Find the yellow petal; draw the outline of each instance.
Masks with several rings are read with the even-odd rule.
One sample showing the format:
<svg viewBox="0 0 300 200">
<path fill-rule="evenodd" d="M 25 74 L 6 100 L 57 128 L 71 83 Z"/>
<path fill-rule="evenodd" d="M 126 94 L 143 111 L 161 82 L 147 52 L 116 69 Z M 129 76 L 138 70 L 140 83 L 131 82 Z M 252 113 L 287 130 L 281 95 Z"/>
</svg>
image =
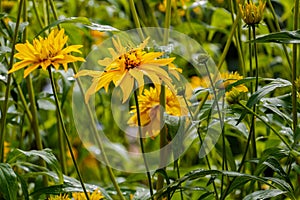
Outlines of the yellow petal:
<svg viewBox="0 0 300 200">
<path fill-rule="evenodd" d="M 143 72 L 137 69 L 133 68 L 134 69 L 129 70 L 130 75 L 134 77 L 137 82 L 139 90 L 140 95 L 141 94 L 143 90 L 144 86 L 144 79 L 143 75 L 144 76 Z"/>
</svg>

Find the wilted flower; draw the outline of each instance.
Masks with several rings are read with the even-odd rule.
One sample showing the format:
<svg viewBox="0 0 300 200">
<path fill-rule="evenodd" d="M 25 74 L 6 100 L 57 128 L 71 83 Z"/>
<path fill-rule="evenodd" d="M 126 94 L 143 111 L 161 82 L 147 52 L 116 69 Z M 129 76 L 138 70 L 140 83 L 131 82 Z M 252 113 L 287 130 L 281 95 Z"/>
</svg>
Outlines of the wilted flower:
<svg viewBox="0 0 300 200">
<path fill-rule="evenodd" d="M 138 96 L 138 101 L 140 113 L 141 125 L 144 130 L 144 133 L 147 134 L 147 133 L 152 137 L 150 138 L 155 138 L 159 133 L 161 127 L 160 114 L 160 89 L 150 87 L 149 91 L 145 88 L 144 93 Z M 170 115 L 177 116 L 182 116 L 188 114 L 188 110 L 184 100 L 182 96 L 178 96 L 173 93 L 170 90 L 166 89 L 166 103 L 165 112 Z M 136 106 L 132 106 L 133 110 L 130 111 L 133 115 L 129 120 L 127 124 L 137 126 L 138 124 L 137 117 L 137 113 Z"/>
<path fill-rule="evenodd" d="M 259 24 L 263 17 L 263 13 L 265 8 L 265 2 L 262 2 L 262 0 L 259 0 L 259 4 L 257 5 L 256 5 L 251 1 L 248 3 L 243 4 L 245 5 L 239 4 L 240 12 L 241 12 L 243 21 L 248 25 L 252 25 Z"/>
<path fill-rule="evenodd" d="M 64 70 L 67 70 L 68 68 L 67 64 L 78 61 L 85 61 L 83 58 L 70 55 L 71 52 L 75 52 L 82 53 L 78 49 L 82 47 L 82 45 L 72 45 L 64 47 L 69 37 L 64 35 L 64 29 L 62 29 L 58 32 L 53 29 L 47 38 L 38 37 L 38 39 L 34 39 L 31 45 L 27 40 L 25 44 L 16 44 L 16 48 L 17 52 L 14 57 L 21 60 L 21 61 L 14 64 L 12 68 L 7 73 L 11 73 L 23 68 L 27 67 L 24 72 L 24 78 L 30 73 L 39 67 L 45 70 L 52 65 L 57 71 L 60 65 L 63 65 Z"/>
<path fill-rule="evenodd" d="M 123 102 L 125 102 L 129 97 L 131 93 L 135 88 L 135 81 L 142 92 L 144 84 L 144 76 L 149 77 L 152 82 L 159 85 L 163 82 L 172 90 L 174 90 L 169 73 L 173 74 L 175 77 L 179 77 L 177 73 L 182 71 L 174 66 L 172 63 L 175 58 L 159 58 L 165 53 L 161 52 L 146 52 L 144 49 L 148 43 L 149 37 L 136 48 L 127 48 L 122 45 L 120 40 L 118 37 L 117 40 L 113 39 L 112 40 L 115 49 L 111 48 L 108 49 L 112 57 L 103 59 L 98 61 L 99 65 L 106 66 L 103 71 L 82 70 L 75 75 L 75 77 L 85 76 L 89 76 L 93 77 L 92 83 L 86 93 L 85 98 L 86 103 L 87 103 L 91 95 L 95 93 L 103 87 L 108 92 L 108 87 L 112 81 L 116 87 L 120 87 L 123 94 Z M 168 71 L 162 68 L 164 66 L 168 66 Z"/>
</svg>

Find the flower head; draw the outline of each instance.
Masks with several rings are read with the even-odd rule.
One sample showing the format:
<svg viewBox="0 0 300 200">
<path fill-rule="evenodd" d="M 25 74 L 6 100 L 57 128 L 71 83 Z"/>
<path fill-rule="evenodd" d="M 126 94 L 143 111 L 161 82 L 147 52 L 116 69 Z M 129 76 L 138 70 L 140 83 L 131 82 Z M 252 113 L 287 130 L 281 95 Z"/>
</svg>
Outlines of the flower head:
<svg viewBox="0 0 300 200">
<path fill-rule="evenodd" d="M 103 87 L 107 93 L 111 81 L 116 87 L 120 87 L 123 94 L 123 103 L 127 100 L 135 87 L 135 81 L 142 92 L 144 83 L 144 76 L 148 76 L 154 84 L 161 84 L 163 82 L 170 88 L 174 90 L 169 74 L 173 74 L 177 78 L 179 77 L 177 73 L 181 71 L 172 63 L 175 58 L 160 58 L 163 54 L 163 52 L 146 52 L 144 49 L 148 43 L 149 37 L 136 48 L 128 47 L 123 46 L 119 38 L 116 39 L 118 40 L 112 39 L 114 47 L 108 49 L 111 55 L 111 57 L 98 61 L 99 64 L 106 67 L 103 71 L 82 70 L 75 75 L 75 77 L 85 76 L 87 75 L 93 77 L 92 83 L 86 93 L 85 98 L 86 103 L 87 103 L 91 95 L 95 93 Z M 164 66 L 168 66 L 168 72 L 162 67 Z"/>
<path fill-rule="evenodd" d="M 88 192 L 88 196 L 90 200 L 99 200 L 104 199 L 104 197 L 101 192 L 98 189 L 96 190 L 91 194 Z M 86 200 L 86 197 L 84 193 L 82 192 L 78 192 L 76 193 L 72 193 L 72 196 L 74 200 Z"/>
<path fill-rule="evenodd" d="M 65 195 L 60 194 L 60 195 L 51 196 L 47 199 L 50 200 L 71 200 L 66 193 Z"/>
<path fill-rule="evenodd" d="M 252 25 L 259 24 L 262 19 L 265 6 L 265 2 L 262 2 L 262 0 L 259 0 L 259 4 L 257 5 L 250 1 L 251 2 L 247 3 L 243 4 L 245 5 L 239 4 L 239 6 L 242 16 L 243 21 L 248 25 Z"/>
<path fill-rule="evenodd" d="M 145 134 L 150 134 L 151 138 L 155 138 L 159 133 L 161 127 L 160 114 L 160 89 L 150 87 L 149 91 L 145 88 L 144 93 L 138 96 L 138 102 L 140 111 L 141 125 L 144 130 Z M 166 89 L 166 103 L 165 112 L 170 115 L 177 116 L 182 116 L 188 114 L 188 110 L 186 106 L 185 102 L 182 96 L 178 96 L 173 93 L 170 90 Z M 136 126 L 138 125 L 137 117 L 137 113 L 136 106 L 132 106 L 131 114 L 132 112 L 133 116 L 128 120 L 128 124 Z"/>
<path fill-rule="evenodd" d="M 59 32 L 52 30 L 47 38 L 40 37 L 33 40 L 33 44 L 31 44 L 27 41 L 23 44 L 17 44 L 15 47 L 18 52 L 14 57 L 21 60 L 13 65 L 12 69 L 9 70 L 8 73 L 11 73 L 23 68 L 27 67 L 24 72 L 24 78 L 30 73 L 39 67 L 42 67 L 45 71 L 49 66 L 53 66 L 57 71 L 62 64 L 65 71 L 68 67 L 67 64 L 78 61 L 84 61 L 84 59 L 80 57 L 75 57 L 69 53 L 74 52 L 82 53 L 78 49 L 82 47 L 82 45 L 71 45 L 64 48 L 65 45 L 69 37 L 64 35 L 64 29 L 61 29 Z"/>
</svg>

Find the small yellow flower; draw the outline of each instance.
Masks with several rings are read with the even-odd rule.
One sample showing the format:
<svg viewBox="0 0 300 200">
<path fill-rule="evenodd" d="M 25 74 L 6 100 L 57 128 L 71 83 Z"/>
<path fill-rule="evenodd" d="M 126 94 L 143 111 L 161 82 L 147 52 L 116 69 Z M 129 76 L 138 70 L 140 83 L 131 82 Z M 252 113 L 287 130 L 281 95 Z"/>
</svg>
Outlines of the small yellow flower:
<svg viewBox="0 0 300 200">
<path fill-rule="evenodd" d="M 163 82 L 170 88 L 174 90 L 169 73 L 179 78 L 178 73 L 180 69 L 175 67 L 172 63 L 175 58 L 160 58 L 163 54 L 163 52 L 146 52 L 144 50 L 150 38 L 148 38 L 140 44 L 137 48 L 123 47 L 119 38 L 116 39 L 118 40 L 112 39 L 115 49 L 111 48 L 108 49 L 112 57 L 97 61 L 99 64 L 106 67 L 103 71 L 82 70 L 75 75 L 75 77 L 85 76 L 87 75 L 93 77 L 92 83 L 86 93 L 85 98 L 86 104 L 91 96 L 102 88 L 104 88 L 107 93 L 109 86 L 112 81 L 116 87 L 120 87 L 123 94 L 123 103 L 127 100 L 134 89 L 135 81 L 142 92 L 144 83 L 144 75 L 150 78 L 153 83 L 159 85 Z M 168 66 L 168 72 L 162 67 L 164 66 Z"/>
<path fill-rule="evenodd" d="M 300 77 L 298 77 L 295 81 L 295 85 L 297 93 L 297 96 L 300 100 Z"/>
<path fill-rule="evenodd" d="M 91 195 L 89 191 L 88 193 L 88 196 L 90 200 L 99 200 L 104 199 L 104 197 L 101 192 L 97 189 L 98 190 L 95 190 Z M 86 196 L 85 195 L 83 192 L 79 192 L 75 193 L 72 193 L 72 196 L 74 200 L 86 200 Z"/>
<path fill-rule="evenodd" d="M 71 200 L 66 193 L 65 195 L 59 194 L 61 195 L 57 195 L 49 197 L 48 200 Z"/>
<path fill-rule="evenodd" d="M 82 47 L 82 45 L 71 45 L 64 48 L 65 45 L 69 37 L 64 35 L 64 29 L 62 29 L 58 32 L 53 29 L 47 38 L 38 37 L 38 39 L 34 39 L 32 45 L 27 41 L 23 44 L 17 44 L 15 47 L 18 52 L 14 57 L 21 60 L 21 61 L 14 64 L 12 68 L 7 73 L 11 73 L 23 68 L 27 67 L 24 72 L 24 78 L 30 73 L 39 67 L 42 67 L 45 71 L 49 66 L 53 66 L 57 71 L 60 65 L 63 65 L 64 70 L 67 70 L 68 68 L 67 64 L 78 61 L 85 61 L 83 58 L 70 55 L 71 52 L 75 52 L 82 53 L 78 49 Z"/>
<path fill-rule="evenodd" d="M 139 95 L 138 98 L 139 107 L 140 111 L 141 125 L 144 130 L 144 133 L 150 135 L 152 139 L 156 137 L 159 133 L 161 127 L 160 114 L 160 89 L 150 87 L 150 90 L 145 89 L 143 94 Z M 182 116 L 188 114 L 188 110 L 184 100 L 182 96 L 178 96 L 171 92 L 170 90 L 166 89 L 166 105 L 165 112 L 170 115 L 177 116 Z M 130 111 L 133 115 L 128 121 L 128 125 L 138 126 L 136 106 L 132 106 L 133 110 Z"/>
<path fill-rule="evenodd" d="M 243 21 L 248 25 L 252 25 L 259 24 L 263 17 L 263 13 L 265 8 L 266 3 L 261 0 L 259 0 L 259 2 L 258 6 L 256 5 L 251 1 L 248 3 L 243 4 L 245 5 L 239 4 L 240 12 L 241 12 Z"/>
</svg>

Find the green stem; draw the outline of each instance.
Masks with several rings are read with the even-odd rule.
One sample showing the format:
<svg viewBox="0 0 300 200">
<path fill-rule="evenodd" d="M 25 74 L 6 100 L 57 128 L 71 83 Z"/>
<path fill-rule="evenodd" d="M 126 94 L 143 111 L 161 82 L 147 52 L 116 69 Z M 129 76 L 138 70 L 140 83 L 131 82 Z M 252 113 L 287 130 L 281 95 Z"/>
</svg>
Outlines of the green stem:
<svg viewBox="0 0 300 200">
<path fill-rule="evenodd" d="M 163 147 L 168 144 L 167 137 L 167 130 L 165 126 L 163 124 L 163 127 L 161 127 L 160 134 L 160 162 L 159 166 L 160 168 L 165 169 L 165 166 L 162 166 L 167 156 L 167 152 L 165 151 Z M 167 0 L 167 4 L 165 22 L 165 28 L 164 33 L 163 44 L 166 45 L 168 44 L 169 35 L 169 31 L 168 29 L 170 25 L 171 9 L 171 0 Z M 166 107 L 166 103 L 165 86 L 161 85 L 160 100 L 160 122 L 163 122 L 163 116 L 164 110 Z M 158 191 L 163 188 L 164 181 L 164 177 L 160 174 L 159 173 L 157 177 L 157 181 L 156 190 Z"/>
<path fill-rule="evenodd" d="M 95 140 L 97 144 L 100 149 L 100 152 L 102 152 L 102 156 L 104 161 L 105 166 L 108 172 L 108 174 L 112 183 L 113 183 L 114 187 L 116 190 L 118 195 L 121 200 L 125 200 L 125 198 L 122 193 L 118 184 L 116 181 L 114 174 L 110 165 L 104 149 L 102 141 L 99 137 L 96 124 L 91 110 L 89 104 L 85 104 L 85 106 L 87 110 L 89 118 L 89 120 L 92 124 L 92 129 L 94 134 Z M 76 79 L 77 81 L 82 95 L 84 96 L 84 91 L 80 79 Z M 72 68 L 74 72 L 74 74 L 77 74 L 77 69 L 75 64 L 73 62 L 72 64 Z"/>
<path fill-rule="evenodd" d="M 258 89 L 258 70 L 259 72 L 258 66 L 258 62 L 257 47 L 257 43 L 255 42 L 253 44 L 254 48 L 254 52 L 255 66 L 255 86 L 254 91 L 256 92 Z M 255 132 L 256 126 L 255 119 L 253 116 L 252 120 L 253 118 L 252 124 L 253 122 L 253 130 L 251 135 L 252 137 L 251 141 L 253 153 L 253 158 L 255 158 L 257 157 L 256 140 Z M 256 37 L 256 34 L 255 25 L 252 25 L 252 30 L 253 40 L 255 41 Z M 256 105 L 254 105 L 253 107 L 253 111 L 255 114 L 256 110 Z"/>
<path fill-rule="evenodd" d="M 192 118 L 193 121 L 196 120 L 195 116 L 197 116 L 199 111 L 201 110 L 208 97 L 209 93 L 210 92 L 206 92 L 204 97 L 203 98 L 200 102 L 196 110 L 195 114 L 194 116 L 191 112 L 190 114 Z M 218 193 L 214 179 L 213 182 L 212 182 L 215 194 L 216 200 L 220 199 L 219 198 Z M 210 171 L 211 169 L 211 165 L 208 157 L 205 151 L 205 148 L 204 150 L 205 158 L 207 165 L 209 169 Z M 198 137 L 200 141 L 201 147 L 203 144 L 203 142 L 199 128 L 197 128 L 197 131 Z M 199 125 L 198 127 L 200 127 Z"/>
<path fill-rule="evenodd" d="M 89 118 L 92 123 L 92 128 L 98 147 L 99 147 L 103 157 L 105 165 L 109 175 L 110 179 L 113 184 L 115 189 L 116 189 L 118 195 L 121 200 L 125 200 L 125 198 L 122 193 L 118 184 L 116 181 L 114 174 L 111 168 L 104 149 L 102 142 L 99 137 L 98 134 L 97 128 L 95 123 L 93 115 L 90 108 L 88 104 L 85 104 L 87 109 Z M 58 20 L 57 14 L 53 0 L 50 0 L 50 6 L 55 20 Z M 84 95 L 84 92 L 81 81 L 78 78 L 77 80 L 78 84 L 80 88 L 82 95 Z M 77 69 L 75 63 L 71 63 L 74 74 L 78 73 L 77 72 Z M 58 29 L 60 29 L 60 27 L 58 24 Z"/>
<path fill-rule="evenodd" d="M 54 79 L 52 75 L 51 69 L 52 68 L 48 67 L 48 71 L 51 84 L 55 101 L 57 110 L 58 112 L 60 122 L 62 126 L 62 130 L 66 140 L 69 151 L 71 155 L 72 160 L 80 182 L 87 200 L 89 200 L 88 194 L 86 189 L 81 175 L 73 152 L 71 143 L 64 123 L 59 101 L 56 88 L 55 85 Z"/>
<path fill-rule="evenodd" d="M 292 148 L 285 140 L 280 134 L 277 130 L 276 130 L 268 123 L 259 115 L 252 110 L 248 107 L 239 102 L 238 105 L 239 105 L 245 109 L 246 111 L 255 116 L 260 120 L 274 132 L 287 147 L 290 150 L 292 150 Z"/>
<path fill-rule="evenodd" d="M 142 31 L 141 28 L 141 27 L 138 16 L 134 3 L 134 0 L 129 0 L 130 9 L 132 14 L 133 19 L 135 24 L 135 27 L 139 29 L 137 30 L 139 35 L 142 40 L 144 40 L 144 36 Z"/>
<path fill-rule="evenodd" d="M 8 74 L 7 82 L 6 84 L 6 88 L 3 105 L 2 110 L 1 122 L 0 139 L 0 161 L 3 162 L 4 156 L 4 143 L 6 135 L 6 128 L 5 130 L 6 125 L 6 121 L 8 108 L 8 104 L 10 91 L 10 87 L 12 76 L 11 74 Z M 12 43 L 11 55 L 10 60 L 9 69 L 11 69 L 13 65 L 14 61 L 15 43 L 16 45 L 17 38 L 20 22 L 21 17 L 21 13 L 24 2 L 24 0 L 20 0 L 19 6 L 18 8 L 18 12 L 15 29 L 14 32 Z"/>
<path fill-rule="evenodd" d="M 235 44 L 238 51 L 238 55 L 240 70 L 239 70 L 243 77 L 246 77 L 245 63 L 244 56 L 242 49 L 242 44 L 240 34 L 240 26 L 238 25 L 234 35 L 235 41 L 236 44 Z M 233 24 L 234 22 L 234 6 L 232 1 L 228 1 L 230 2 L 230 5 L 232 18 Z M 238 20 L 238 24 L 240 24 L 240 20 Z M 237 11 L 238 13 L 238 15 L 239 15 L 239 11 Z M 238 10 L 240 9 L 236 9 Z"/>
<path fill-rule="evenodd" d="M 297 64 L 300 64 L 298 63 L 297 62 L 297 52 L 298 44 L 293 44 L 292 51 L 292 107 L 293 125 L 293 134 L 296 138 L 297 134 L 298 136 L 297 131 L 298 120 L 297 115 L 297 87 L 296 89 L 295 81 L 297 77 Z M 295 0 L 294 15 L 294 22 L 293 26 L 294 30 L 296 30 L 298 29 L 299 19 L 299 0 Z M 297 141 L 294 142 L 297 143 Z"/>
<path fill-rule="evenodd" d="M 145 157 L 145 152 L 143 142 L 142 126 L 141 125 L 140 113 L 138 99 L 137 91 L 135 89 L 134 93 L 134 97 L 136 106 L 137 117 L 138 125 L 138 129 L 140 140 L 141 151 L 142 151 L 144 163 L 146 169 L 147 175 L 150 191 L 151 198 L 153 199 L 153 193 L 151 177 L 149 170 L 149 169 L 146 156 Z"/>
<path fill-rule="evenodd" d="M 278 17 L 277 19 L 275 11 L 271 2 L 271 0 L 267 0 L 268 5 L 273 17 L 275 23 L 276 31 L 279 32 L 281 31 L 280 26 L 278 21 Z M 286 44 L 282 44 L 284 52 L 285 55 L 287 60 L 291 70 L 292 67 L 292 64 L 289 56 L 288 53 L 287 49 Z"/>
<path fill-rule="evenodd" d="M 43 28 L 44 26 L 41 18 L 36 5 L 36 0 L 32 0 L 32 3 L 34 11 L 38 21 L 39 26 L 41 27 L 39 28 Z"/>
<path fill-rule="evenodd" d="M 214 83 L 211 77 L 210 73 L 208 69 L 207 63 L 206 62 L 202 64 L 206 65 L 205 66 L 206 72 L 208 75 L 209 80 L 213 91 L 214 97 L 214 103 L 216 104 L 218 115 L 220 122 L 220 123 L 222 130 L 222 147 L 223 155 L 222 166 L 222 170 L 225 170 L 226 160 L 226 153 L 225 138 L 225 134 L 223 130 L 224 130 L 224 125 L 221 113 L 219 106 L 217 97 L 216 88 L 215 89 Z M 222 174 L 221 183 L 221 192 L 224 184 L 224 177 Z"/>
<path fill-rule="evenodd" d="M 165 20 L 164 29 L 165 27 L 164 35 L 163 44 L 166 45 L 168 44 L 169 35 L 169 31 L 171 20 L 171 0 L 167 0 L 166 5 L 166 13 Z"/>
<path fill-rule="evenodd" d="M 218 65 L 218 70 L 220 70 L 225 60 L 227 54 L 234 35 L 235 31 L 236 28 L 239 23 L 239 22 L 241 15 L 239 11 L 238 14 L 231 28 L 231 30 L 228 37 L 222 54 L 219 60 Z"/>
</svg>

